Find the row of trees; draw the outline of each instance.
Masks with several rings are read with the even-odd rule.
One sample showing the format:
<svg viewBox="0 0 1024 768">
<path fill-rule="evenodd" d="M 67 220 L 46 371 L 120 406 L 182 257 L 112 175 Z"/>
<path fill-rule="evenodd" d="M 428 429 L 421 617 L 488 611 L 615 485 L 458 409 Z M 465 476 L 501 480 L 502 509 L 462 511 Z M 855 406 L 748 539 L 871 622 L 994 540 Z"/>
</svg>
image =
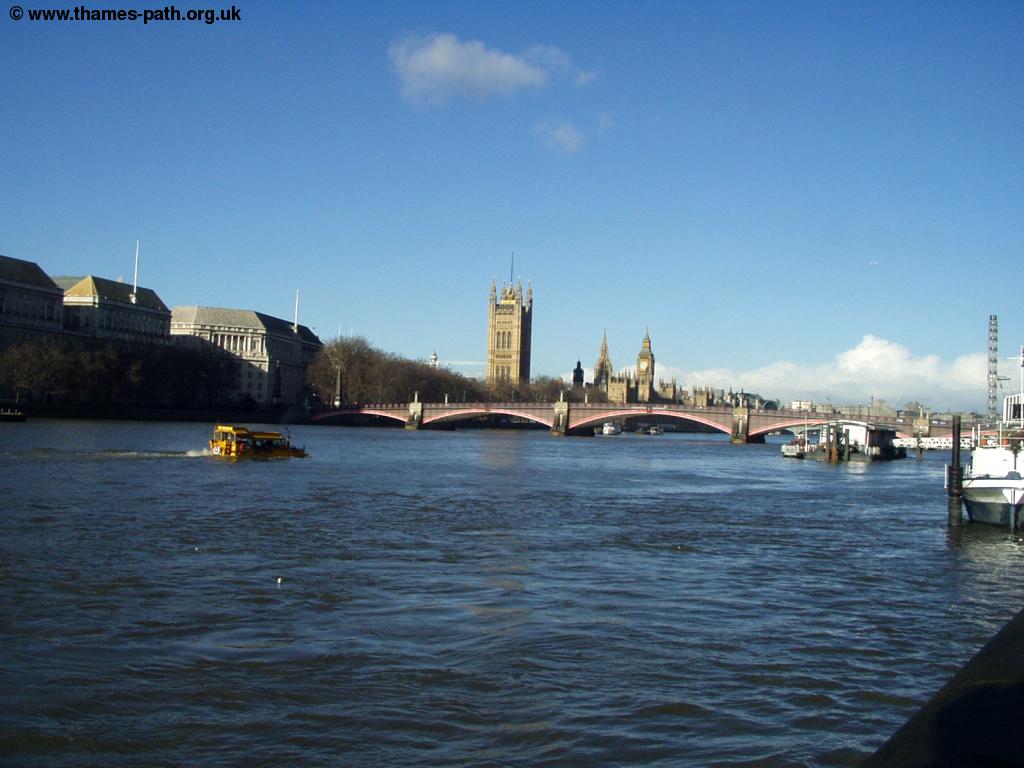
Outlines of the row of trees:
<svg viewBox="0 0 1024 768">
<path fill-rule="evenodd" d="M 529 384 L 514 386 L 506 382 L 499 382 L 490 389 L 491 400 L 502 401 L 518 400 L 532 402 L 551 402 L 559 400 L 561 396 L 571 402 L 582 402 L 585 398 L 591 402 L 603 402 L 607 400 L 606 393 L 599 389 L 591 387 L 585 390 L 568 387 L 562 379 L 548 376 L 535 377 Z"/>
<path fill-rule="evenodd" d="M 364 337 L 339 337 L 325 344 L 307 370 L 307 380 L 320 403 L 329 404 L 334 401 L 338 375 L 341 371 L 341 399 L 346 402 L 406 402 L 417 392 L 423 401 L 441 401 L 447 394 L 450 400 L 475 400 L 486 399 L 486 389 L 481 382 L 447 370 L 376 349 Z"/>
<path fill-rule="evenodd" d="M 237 373 L 235 363 L 227 354 L 211 355 L 176 347 L 146 347 L 130 348 L 108 344 L 89 346 L 63 344 L 53 341 L 42 341 L 9 346 L 0 351 L 0 398 L 31 401 L 36 405 L 54 404 L 99 407 L 133 407 L 193 409 L 220 406 L 229 402 Z"/>
<path fill-rule="evenodd" d="M 341 400 L 352 403 L 379 402 L 408 402 L 417 391 L 421 401 L 440 402 L 447 396 L 451 402 L 514 401 L 555 402 L 565 390 L 567 399 L 583 399 L 583 394 L 567 390 L 563 380 L 552 377 L 539 377 L 529 384 L 514 387 L 507 383 L 500 383 L 489 389 L 484 382 L 441 368 L 436 368 L 425 362 L 412 360 L 376 349 L 364 337 L 339 337 L 324 345 L 307 372 L 307 379 L 320 403 L 329 404 L 335 401 L 339 370 L 341 374 Z M 594 391 L 589 398 L 594 401 Z"/>
</svg>

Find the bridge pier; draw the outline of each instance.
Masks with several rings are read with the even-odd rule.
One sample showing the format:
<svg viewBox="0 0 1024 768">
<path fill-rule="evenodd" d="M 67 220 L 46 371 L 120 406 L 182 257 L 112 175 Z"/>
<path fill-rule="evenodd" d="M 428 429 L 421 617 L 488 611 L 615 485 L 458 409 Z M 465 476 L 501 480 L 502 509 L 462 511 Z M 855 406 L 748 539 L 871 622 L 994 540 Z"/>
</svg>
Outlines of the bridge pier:
<svg viewBox="0 0 1024 768">
<path fill-rule="evenodd" d="M 405 429 L 418 430 L 422 424 L 423 412 L 423 403 L 419 402 L 417 397 L 413 402 L 409 403 L 409 415 L 405 423 Z"/>
<path fill-rule="evenodd" d="M 733 420 L 731 434 L 731 442 L 735 444 L 744 444 L 748 442 L 749 422 L 749 411 L 747 407 L 740 406 L 734 409 L 733 414 Z"/>
<path fill-rule="evenodd" d="M 552 435 L 564 437 L 567 433 L 569 421 L 569 403 L 562 399 L 554 403 L 553 412 L 553 420 L 550 432 Z"/>
</svg>

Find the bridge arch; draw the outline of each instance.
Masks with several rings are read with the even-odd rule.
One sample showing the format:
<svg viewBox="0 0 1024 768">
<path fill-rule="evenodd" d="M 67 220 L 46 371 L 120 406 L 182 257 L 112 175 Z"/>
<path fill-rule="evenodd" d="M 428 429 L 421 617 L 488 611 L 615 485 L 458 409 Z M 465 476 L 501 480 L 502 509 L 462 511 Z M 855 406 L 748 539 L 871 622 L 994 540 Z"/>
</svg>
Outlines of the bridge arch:
<svg viewBox="0 0 1024 768">
<path fill-rule="evenodd" d="M 846 424 L 872 428 L 874 424 L 860 420 L 846 419 L 838 415 L 827 415 L 811 419 L 800 419 L 792 418 L 761 426 L 749 431 L 749 436 L 764 435 L 775 431 L 792 429 L 794 427 L 816 427 L 831 422 L 837 421 Z M 896 436 L 902 438 L 908 438 L 914 436 L 903 430 L 896 429 Z"/>
<path fill-rule="evenodd" d="M 748 432 L 749 436 L 753 436 L 762 435 L 781 430 L 788 430 L 794 427 L 801 427 L 805 426 L 810 427 L 818 426 L 837 419 L 833 416 L 827 416 L 814 419 L 796 418 L 789 418 L 755 428 L 751 428 Z"/>
<path fill-rule="evenodd" d="M 310 421 L 317 422 L 348 416 L 359 415 L 371 416 L 393 420 L 404 424 L 408 418 L 408 414 L 391 410 L 387 410 L 374 408 L 353 408 L 349 409 L 342 409 L 322 412 L 311 416 Z"/>
<path fill-rule="evenodd" d="M 426 411 L 421 424 L 425 426 L 434 423 L 439 423 L 493 415 L 502 415 L 520 418 L 552 428 L 554 422 L 552 418 L 548 418 L 527 411 L 510 408 L 499 407 L 495 408 L 477 408 L 454 409 L 436 412 Z"/>
<path fill-rule="evenodd" d="M 669 417 L 677 420 L 698 423 L 726 434 L 731 434 L 731 424 L 727 426 L 712 419 L 692 414 L 687 414 L 666 410 L 653 411 L 630 409 L 614 409 L 594 414 L 589 414 L 578 420 L 574 421 L 570 419 L 569 430 L 578 429 L 590 426 L 595 426 L 609 420 L 617 418 L 630 418 Z"/>
</svg>

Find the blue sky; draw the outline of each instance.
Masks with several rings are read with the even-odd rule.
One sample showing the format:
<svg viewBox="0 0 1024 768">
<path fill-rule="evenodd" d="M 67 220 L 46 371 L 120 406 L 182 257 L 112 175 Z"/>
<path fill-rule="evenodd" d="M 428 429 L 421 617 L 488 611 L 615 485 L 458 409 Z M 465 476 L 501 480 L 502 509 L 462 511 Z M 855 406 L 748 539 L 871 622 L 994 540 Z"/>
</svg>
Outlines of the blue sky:
<svg viewBox="0 0 1024 768">
<path fill-rule="evenodd" d="M 268 3 L 236 0 L 242 20 L 216 23 L 46 23 L 6 18 L 0 24 L 0 253 L 39 262 L 49 273 L 131 277 L 135 240 L 142 239 L 140 281 L 169 303 L 245 307 L 291 318 L 296 287 L 301 289 L 301 319 L 325 339 L 353 332 L 404 356 L 481 361 L 485 355 L 486 302 L 491 278 L 507 279 L 513 250 L 516 274 L 535 286 L 533 375 L 567 375 L 579 357 L 592 370 L 605 329 L 615 367 L 630 367 L 648 328 L 660 371 L 685 384 L 743 387 L 780 398 L 924 400 L 935 407 L 984 408 L 988 315 L 1000 316 L 1002 372 L 1017 379 L 1016 355 L 1024 338 L 1020 277 L 1024 248 L 1024 3 L 693 2 L 618 3 L 342 2 Z M 53 0 L 22 0 L 25 8 L 63 7 Z"/>
</svg>

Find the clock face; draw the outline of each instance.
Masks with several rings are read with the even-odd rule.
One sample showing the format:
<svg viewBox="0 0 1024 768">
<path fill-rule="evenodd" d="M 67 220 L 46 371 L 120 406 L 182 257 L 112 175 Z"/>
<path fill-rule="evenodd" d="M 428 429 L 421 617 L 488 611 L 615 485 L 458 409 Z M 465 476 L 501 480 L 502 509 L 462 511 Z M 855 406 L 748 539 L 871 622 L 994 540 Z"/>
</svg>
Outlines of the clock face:
<svg viewBox="0 0 1024 768">
<path fill-rule="evenodd" d="M 648 366 L 647 362 L 646 361 L 642 361 L 639 365 L 640 372 L 641 371 L 646 371 Z"/>
</svg>

